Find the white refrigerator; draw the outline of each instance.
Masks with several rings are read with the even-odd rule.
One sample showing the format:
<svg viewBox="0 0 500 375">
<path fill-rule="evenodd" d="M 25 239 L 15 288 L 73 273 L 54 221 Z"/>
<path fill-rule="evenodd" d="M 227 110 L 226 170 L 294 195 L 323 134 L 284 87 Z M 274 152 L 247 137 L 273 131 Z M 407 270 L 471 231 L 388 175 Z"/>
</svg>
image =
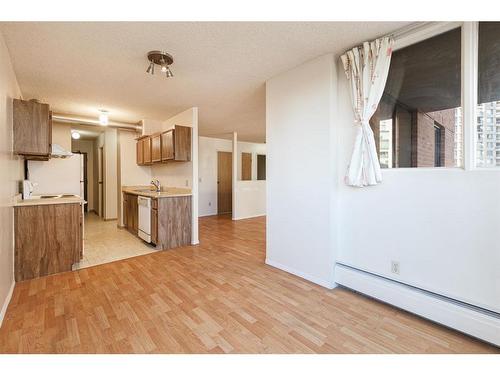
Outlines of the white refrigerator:
<svg viewBox="0 0 500 375">
<path fill-rule="evenodd" d="M 85 197 L 85 182 L 86 184 L 84 171 L 85 167 L 85 159 L 84 161 L 85 155 L 83 154 L 77 154 L 80 160 L 80 197 L 83 198 Z"/>
</svg>

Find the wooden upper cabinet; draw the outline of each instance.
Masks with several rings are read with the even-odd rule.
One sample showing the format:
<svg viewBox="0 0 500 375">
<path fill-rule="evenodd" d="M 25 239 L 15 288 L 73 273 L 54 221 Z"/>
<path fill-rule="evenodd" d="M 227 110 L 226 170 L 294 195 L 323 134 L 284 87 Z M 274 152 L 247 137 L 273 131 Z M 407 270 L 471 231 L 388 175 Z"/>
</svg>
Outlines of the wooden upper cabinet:
<svg viewBox="0 0 500 375">
<path fill-rule="evenodd" d="M 161 147 L 162 141 L 161 143 L 161 138 L 162 138 L 160 133 L 151 136 L 151 160 L 153 163 L 162 161 Z"/>
<path fill-rule="evenodd" d="M 20 155 L 24 155 L 29 158 L 32 157 L 43 157 L 48 159 L 51 153 L 52 131 L 52 123 L 50 110 L 48 104 L 39 103 L 35 101 L 29 101 L 14 99 L 13 104 L 13 117 L 14 153 Z"/>
<path fill-rule="evenodd" d="M 174 160 L 179 161 L 191 161 L 191 127 L 180 126 L 176 125 L 174 129 Z"/>
<path fill-rule="evenodd" d="M 138 165 L 144 165 L 144 161 L 143 144 L 142 139 L 138 139 L 136 143 L 136 160 Z"/>
<path fill-rule="evenodd" d="M 191 127 L 180 126 L 176 125 L 174 128 L 161 133 L 159 133 L 149 136 L 143 136 L 137 140 L 137 165 L 145 165 L 162 162 L 173 161 L 191 161 Z"/>
<path fill-rule="evenodd" d="M 161 134 L 161 160 L 163 161 L 174 160 L 174 130 L 172 129 Z"/>
<path fill-rule="evenodd" d="M 151 138 L 152 137 L 148 136 L 146 137 L 145 137 L 141 140 L 143 144 L 143 150 L 144 164 L 150 164 L 152 163 L 151 144 Z"/>
</svg>

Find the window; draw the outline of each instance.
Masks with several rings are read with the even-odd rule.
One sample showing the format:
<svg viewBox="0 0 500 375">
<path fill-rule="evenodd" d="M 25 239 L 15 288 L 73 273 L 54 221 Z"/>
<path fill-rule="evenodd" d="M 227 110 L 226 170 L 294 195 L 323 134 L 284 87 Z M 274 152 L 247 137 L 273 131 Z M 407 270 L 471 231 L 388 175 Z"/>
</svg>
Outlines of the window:
<svg viewBox="0 0 500 375">
<path fill-rule="evenodd" d="M 442 144 L 443 136 L 442 138 L 442 133 L 444 128 L 442 126 L 435 122 L 434 125 L 434 166 L 437 167 L 442 167 L 443 165 Z"/>
<path fill-rule="evenodd" d="M 266 180 L 266 155 L 257 154 L 257 180 Z"/>
<path fill-rule="evenodd" d="M 479 22 L 478 47 L 478 79 L 477 128 L 478 133 L 482 131 L 480 124 L 484 123 L 491 124 L 500 124 L 500 90 L 500 22 Z M 500 150 L 499 144 L 488 142 L 486 154 L 482 153 L 477 155 L 476 162 L 476 166 L 483 167 L 489 167 L 500 166 L 500 160 L 496 159 L 496 156 Z M 485 140 L 483 137 L 477 137 L 477 149 L 484 149 L 484 142 L 488 140 L 500 140 L 500 127 L 496 126 L 485 126 L 488 133 Z M 482 113 L 486 113 L 483 117 Z M 485 112 L 482 111 L 487 108 Z"/>
<path fill-rule="evenodd" d="M 387 81 L 382 98 L 376 111 L 370 122 L 374 134 L 380 162 L 382 168 L 422 167 L 453 167 L 462 165 L 462 122 L 461 99 L 461 29 L 457 28 L 393 52 Z M 478 113 L 478 124 L 481 119 Z"/>
</svg>

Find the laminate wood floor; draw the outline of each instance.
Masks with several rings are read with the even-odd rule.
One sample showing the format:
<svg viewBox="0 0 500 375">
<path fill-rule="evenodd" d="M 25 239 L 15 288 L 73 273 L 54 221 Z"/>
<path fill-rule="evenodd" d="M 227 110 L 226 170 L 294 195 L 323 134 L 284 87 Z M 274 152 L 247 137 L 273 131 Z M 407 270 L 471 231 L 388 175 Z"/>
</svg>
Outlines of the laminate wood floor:
<svg viewBox="0 0 500 375">
<path fill-rule="evenodd" d="M 227 217 L 200 218 L 200 245 L 153 253 L 97 266 L 23 282 L 17 284 L 0 333 L 0 352 L 5 353 L 499 353 L 499 349 L 390 306 L 341 288 L 329 290 L 264 264 L 265 252 L 265 218 L 259 218 L 233 222 Z"/>
</svg>

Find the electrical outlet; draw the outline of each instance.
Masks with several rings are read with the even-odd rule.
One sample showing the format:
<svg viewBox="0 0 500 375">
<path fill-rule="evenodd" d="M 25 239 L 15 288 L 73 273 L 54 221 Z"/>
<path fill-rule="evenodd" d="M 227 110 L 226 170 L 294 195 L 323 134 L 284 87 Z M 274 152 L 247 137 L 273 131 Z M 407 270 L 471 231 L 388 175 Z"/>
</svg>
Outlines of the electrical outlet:
<svg viewBox="0 0 500 375">
<path fill-rule="evenodd" d="M 395 274 L 400 274 L 400 266 L 399 262 L 393 261 L 391 261 L 391 272 Z"/>
</svg>

